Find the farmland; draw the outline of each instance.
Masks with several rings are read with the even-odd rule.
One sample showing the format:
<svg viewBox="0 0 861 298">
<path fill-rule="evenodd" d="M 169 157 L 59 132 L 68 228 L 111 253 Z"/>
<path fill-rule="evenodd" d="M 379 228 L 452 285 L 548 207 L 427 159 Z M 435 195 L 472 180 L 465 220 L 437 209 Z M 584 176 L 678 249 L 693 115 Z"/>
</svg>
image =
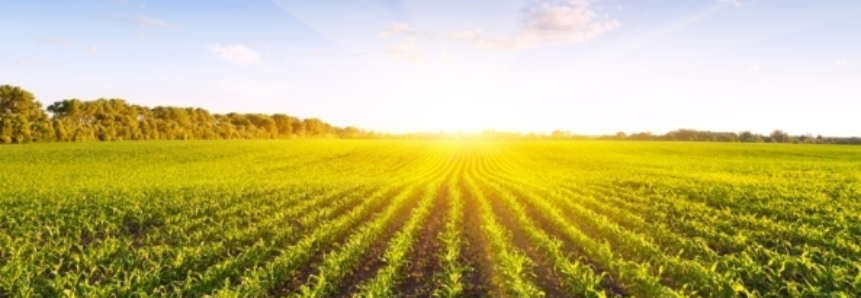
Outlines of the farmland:
<svg viewBox="0 0 861 298">
<path fill-rule="evenodd" d="M 597 142 L 362 141 L 215 141 L 207 142 L 134 142 L 0 146 L 0 297 L 128 297 L 132 296 L 217 297 L 630 297 L 857 297 L 861 292 L 861 148 L 820 145 Z"/>
</svg>

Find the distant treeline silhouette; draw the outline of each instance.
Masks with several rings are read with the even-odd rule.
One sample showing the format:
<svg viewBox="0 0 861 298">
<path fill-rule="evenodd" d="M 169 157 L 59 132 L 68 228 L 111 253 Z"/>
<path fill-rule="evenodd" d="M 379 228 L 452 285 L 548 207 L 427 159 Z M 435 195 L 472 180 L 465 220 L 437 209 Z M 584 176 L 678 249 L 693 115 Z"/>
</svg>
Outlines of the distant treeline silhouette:
<svg viewBox="0 0 861 298">
<path fill-rule="evenodd" d="M 650 132 L 644 132 L 629 134 L 622 132 L 610 135 L 589 135 L 573 134 L 568 131 L 557 130 L 550 133 L 524 133 L 487 130 L 477 133 L 412 133 L 395 136 L 404 139 L 423 139 L 427 140 L 440 139 L 473 139 L 496 140 L 524 140 L 528 141 L 557 140 L 605 140 L 628 141 L 683 141 L 706 142 L 735 142 L 758 143 L 796 143 L 819 144 L 861 144 L 861 138 L 855 137 L 828 137 L 808 135 L 800 135 L 794 136 L 777 129 L 768 135 L 756 134 L 748 131 L 739 133 L 731 132 L 717 132 L 688 129 L 680 129 L 663 134 L 654 134 Z"/>
<path fill-rule="evenodd" d="M 861 138 L 855 137 L 824 137 L 820 135 L 815 136 L 811 134 L 799 135 L 791 135 L 781 130 L 775 130 L 767 135 L 758 134 L 747 131 L 738 133 L 732 132 L 722 132 L 702 131 L 690 129 L 678 129 L 662 135 L 645 132 L 635 133 L 628 135 L 622 132 L 612 135 L 608 135 L 596 137 L 596 139 L 612 139 L 642 141 L 686 141 L 709 142 L 735 142 L 758 143 L 793 143 L 816 144 L 861 144 Z"/>
<path fill-rule="evenodd" d="M 759 142 L 829 144 L 861 144 L 861 138 L 829 137 L 806 135 L 792 136 L 778 129 L 767 135 L 756 134 L 749 132 L 717 132 L 682 129 L 659 135 L 648 132 L 628 134 L 621 132 L 611 135 L 594 136 L 573 134 L 567 131 L 556 130 L 549 134 L 508 132 L 488 130 L 478 133 L 463 133 L 429 132 L 394 134 L 369 131 L 350 126 L 337 127 L 316 118 L 303 119 L 283 114 L 213 114 L 204 109 L 157 106 L 153 108 L 130 104 L 121 99 L 100 99 L 89 101 L 74 99 L 58 101 L 43 109 L 32 93 L 19 87 L 4 84 L 0 88 L 0 144 L 19 144 L 37 142 L 66 142 L 144 140 L 214 140 L 237 139 L 409 139 L 424 140 L 447 139 L 522 140 L 618 140 L 641 141 Z"/>
</svg>

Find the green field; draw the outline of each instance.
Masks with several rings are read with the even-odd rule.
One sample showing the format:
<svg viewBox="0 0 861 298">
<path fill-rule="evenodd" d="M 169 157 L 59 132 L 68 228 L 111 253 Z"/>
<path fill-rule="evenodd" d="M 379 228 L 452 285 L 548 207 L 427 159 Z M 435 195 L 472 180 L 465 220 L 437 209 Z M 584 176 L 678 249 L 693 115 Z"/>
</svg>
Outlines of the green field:
<svg viewBox="0 0 861 298">
<path fill-rule="evenodd" d="M 859 297 L 861 286 L 861 148 L 820 145 L 598 142 L 360 141 L 232 141 L 182 142 L 176 141 L 0 146 L 0 297 L 126 297 L 163 296 L 186 297 L 476 297 L 627 297 Z"/>
</svg>

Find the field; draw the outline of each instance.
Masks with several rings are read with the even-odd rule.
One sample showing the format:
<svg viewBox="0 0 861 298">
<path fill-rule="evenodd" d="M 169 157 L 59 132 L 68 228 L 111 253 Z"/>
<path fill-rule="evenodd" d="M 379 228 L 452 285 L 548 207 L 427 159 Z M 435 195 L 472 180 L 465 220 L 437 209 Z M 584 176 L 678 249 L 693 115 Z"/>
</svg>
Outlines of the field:
<svg viewBox="0 0 861 298">
<path fill-rule="evenodd" d="M 542 297 L 859 297 L 861 286 L 861 148 L 820 145 L 596 142 L 362 141 L 234 141 L 182 142 L 176 141 L 0 146 L 0 297 L 134 297 L 157 296 L 192 297 Z"/>
</svg>

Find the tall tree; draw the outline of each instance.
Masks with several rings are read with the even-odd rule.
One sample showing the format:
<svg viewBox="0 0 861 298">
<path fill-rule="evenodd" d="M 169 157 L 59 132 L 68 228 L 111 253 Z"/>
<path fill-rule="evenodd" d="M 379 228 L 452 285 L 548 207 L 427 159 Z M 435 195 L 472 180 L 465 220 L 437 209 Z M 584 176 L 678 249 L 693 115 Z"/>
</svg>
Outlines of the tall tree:
<svg viewBox="0 0 861 298">
<path fill-rule="evenodd" d="M 774 130 L 771 134 L 770 136 L 772 141 L 775 142 L 782 143 L 791 142 L 791 138 L 790 137 L 786 132 L 779 130 Z"/>
<path fill-rule="evenodd" d="M 47 114 L 41 108 L 41 104 L 36 100 L 34 95 L 28 91 L 16 86 L 6 85 L 0 86 L 0 123 L 0 142 L 7 143 L 28 143 L 34 141 L 45 141 L 53 135 L 50 131 Z"/>
</svg>

